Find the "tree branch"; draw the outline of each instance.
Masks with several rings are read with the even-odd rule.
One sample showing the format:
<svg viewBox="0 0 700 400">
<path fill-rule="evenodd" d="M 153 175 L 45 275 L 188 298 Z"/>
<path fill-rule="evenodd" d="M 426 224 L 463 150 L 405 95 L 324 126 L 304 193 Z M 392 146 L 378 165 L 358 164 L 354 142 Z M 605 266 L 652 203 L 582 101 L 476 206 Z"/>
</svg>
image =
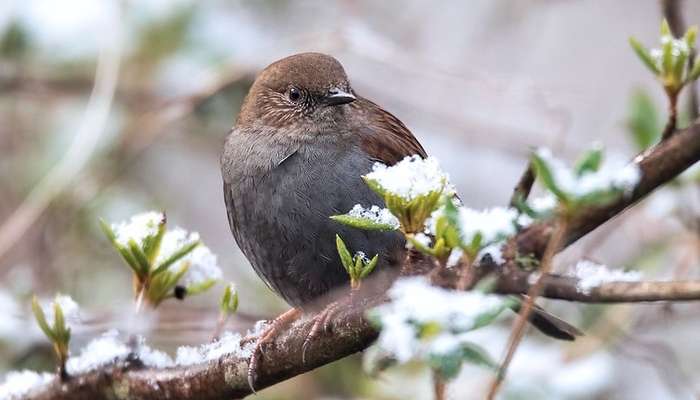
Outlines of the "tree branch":
<svg viewBox="0 0 700 400">
<path fill-rule="evenodd" d="M 128 397 L 138 399 L 223 399 L 240 398 L 250 393 L 246 375 L 248 359 L 227 355 L 218 360 L 186 368 L 152 369 L 139 369 L 134 366 L 120 365 L 75 377 L 65 384 L 56 381 L 27 396 L 28 399 L 92 399 L 96 400 Z M 362 310 L 357 309 L 341 313 L 332 322 L 332 334 L 321 335 L 311 345 L 307 352 L 305 365 L 301 360 L 302 343 L 314 322 L 306 320 L 293 325 L 265 348 L 256 384 L 261 389 L 365 349 L 376 337 L 377 333 L 362 317 Z M 571 220 L 564 242 L 564 246 L 572 243 L 623 211 L 700 160 L 700 122 L 696 121 L 689 127 L 634 159 L 644 174 L 632 193 L 607 206 L 585 210 Z M 605 303 L 624 302 L 700 300 L 700 281 L 684 282 L 669 282 L 607 283 L 585 292 L 577 289 L 577 279 L 547 274 L 544 278 L 542 293 L 544 297 L 573 301 Z M 541 254 L 552 233 L 552 222 L 537 224 L 519 233 L 514 239 L 520 254 Z M 484 268 L 501 274 L 496 291 L 504 294 L 527 293 L 530 287 L 530 273 L 518 269 L 493 266 Z"/>
<path fill-rule="evenodd" d="M 583 290 L 578 286 L 578 278 L 553 274 L 543 276 L 543 285 L 542 297 L 584 303 L 630 303 L 668 301 L 687 301 L 700 300 L 700 281 L 666 281 L 614 282 L 604 283 L 598 286 Z M 527 293 L 532 284 L 532 274 L 524 271 L 512 271 L 500 279 L 495 289 L 496 293 L 509 294 Z"/>
</svg>

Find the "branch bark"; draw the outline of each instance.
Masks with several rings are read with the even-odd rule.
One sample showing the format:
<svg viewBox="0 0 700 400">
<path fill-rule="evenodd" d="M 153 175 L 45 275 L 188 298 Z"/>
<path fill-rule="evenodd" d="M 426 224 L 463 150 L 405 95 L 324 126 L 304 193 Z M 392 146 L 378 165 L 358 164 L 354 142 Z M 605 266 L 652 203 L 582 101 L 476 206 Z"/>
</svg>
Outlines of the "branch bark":
<svg viewBox="0 0 700 400">
<path fill-rule="evenodd" d="M 140 369 L 134 366 L 118 365 L 72 378 L 66 384 L 55 381 L 30 394 L 27 399 L 92 399 L 96 400 L 120 398 L 143 399 L 222 399 L 241 398 L 250 393 L 246 375 L 248 359 L 227 355 L 218 360 L 186 368 L 152 369 Z M 256 385 L 261 389 L 365 349 L 377 337 L 377 332 L 362 317 L 362 310 L 356 309 L 338 314 L 332 324 L 332 334 L 321 335 L 307 350 L 306 363 L 302 363 L 301 351 L 304 340 L 314 321 L 300 321 L 265 347 Z M 696 121 L 689 127 L 634 159 L 643 172 L 641 181 L 632 193 L 605 207 L 591 208 L 572 218 L 564 240 L 565 247 L 623 211 L 700 160 L 700 122 Z M 700 281 L 682 282 L 621 282 L 604 284 L 585 292 L 577 289 L 577 279 L 547 274 L 543 279 L 542 296 L 556 299 L 592 303 L 700 300 Z M 514 240 L 520 254 L 541 254 L 552 233 L 552 223 L 539 223 L 519 233 Z M 488 270 L 500 274 L 496 291 L 505 294 L 525 294 L 530 288 L 531 272 L 491 265 Z"/>
</svg>

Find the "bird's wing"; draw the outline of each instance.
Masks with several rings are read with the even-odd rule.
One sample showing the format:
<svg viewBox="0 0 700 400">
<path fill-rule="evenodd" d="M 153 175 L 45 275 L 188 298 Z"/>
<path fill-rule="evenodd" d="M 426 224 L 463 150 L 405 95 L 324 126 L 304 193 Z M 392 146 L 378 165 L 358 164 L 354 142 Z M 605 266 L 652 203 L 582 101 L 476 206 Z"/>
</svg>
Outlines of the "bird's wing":
<svg viewBox="0 0 700 400">
<path fill-rule="evenodd" d="M 356 101 L 350 104 L 363 112 L 364 120 L 360 130 L 362 134 L 361 145 L 365 152 L 375 160 L 390 165 L 397 163 L 407 156 L 416 154 L 425 158 L 427 154 L 422 146 L 405 125 L 396 117 L 371 101 L 361 97 Z"/>
</svg>

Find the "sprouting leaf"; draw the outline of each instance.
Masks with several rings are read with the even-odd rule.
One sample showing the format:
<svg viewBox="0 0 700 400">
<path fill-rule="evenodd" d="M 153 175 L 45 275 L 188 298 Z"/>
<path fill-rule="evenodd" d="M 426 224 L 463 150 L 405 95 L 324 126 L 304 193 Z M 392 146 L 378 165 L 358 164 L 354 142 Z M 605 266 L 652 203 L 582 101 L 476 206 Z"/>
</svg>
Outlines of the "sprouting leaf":
<svg viewBox="0 0 700 400">
<path fill-rule="evenodd" d="M 330 217 L 331 219 L 354 228 L 365 230 L 374 231 L 380 231 L 384 232 L 389 231 L 394 231 L 398 229 L 398 227 L 390 224 L 380 223 L 370 218 L 365 218 L 354 216 L 347 214 L 342 214 L 340 215 L 334 215 Z"/>
<path fill-rule="evenodd" d="M 35 295 L 32 299 L 32 310 L 36 320 L 40 328 L 44 333 L 52 342 L 56 340 L 56 338 L 51 328 L 46 321 L 46 317 L 43 310 L 40 305 Z"/>
<path fill-rule="evenodd" d="M 186 287 L 187 295 L 190 296 L 199 294 L 209 289 L 217 283 L 217 279 L 208 279 L 201 282 L 194 284 L 192 284 Z"/>
<path fill-rule="evenodd" d="M 581 159 L 577 162 L 575 168 L 575 172 L 577 176 L 581 176 L 585 174 L 590 172 L 594 172 L 598 171 L 602 162 L 603 156 L 602 149 L 598 148 L 594 148 L 585 153 Z"/>
<path fill-rule="evenodd" d="M 225 314 L 228 315 L 232 314 L 236 312 L 238 308 L 239 303 L 238 292 L 234 289 L 232 284 L 226 286 L 226 288 L 220 302 L 220 311 Z"/>
<path fill-rule="evenodd" d="M 460 372 L 464 359 L 462 350 L 457 347 L 454 351 L 446 353 L 436 354 L 430 354 L 427 360 L 428 364 L 432 370 L 444 380 L 447 381 L 456 377 Z"/>
<path fill-rule="evenodd" d="M 698 26 L 691 26 L 686 32 L 684 36 L 684 40 L 689 50 L 694 48 L 698 30 Z"/>
<path fill-rule="evenodd" d="M 353 261 L 352 257 L 345 244 L 341 237 L 336 233 L 336 247 L 342 263 L 348 273 L 348 274 L 352 274 L 353 265 Z"/>
<path fill-rule="evenodd" d="M 430 354 L 427 361 L 432 370 L 436 372 L 443 380 L 450 380 L 454 378 L 459 374 L 462 364 L 466 362 L 473 365 L 482 366 L 493 369 L 497 367 L 497 364 L 483 348 L 473 343 L 465 342 L 455 347 L 454 350 L 443 353 L 436 353 Z"/>
<path fill-rule="evenodd" d="M 471 364 L 483 366 L 490 368 L 495 369 L 498 365 L 490 356 L 487 351 L 480 346 L 476 344 L 472 343 L 463 343 L 462 348 L 462 355 L 465 361 L 469 362 Z"/>
<path fill-rule="evenodd" d="M 654 59 L 646 48 L 634 38 L 631 37 L 629 40 L 630 44 L 635 52 L 639 58 L 649 69 L 653 74 L 658 75 L 661 73 Z"/>
<path fill-rule="evenodd" d="M 663 42 L 661 47 L 662 53 L 662 67 L 665 74 L 671 71 L 673 66 L 673 44 L 672 39 L 670 36 L 669 39 Z"/>
<path fill-rule="evenodd" d="M 198 241 L 194 241 L 186 245 L 181 248 L 170 256 L 154 269 L 150 276 L 154 277 L 166 270 L 172 265 L 187 255 L 197 247 L 202 242 Z"/>
<path fill-rule="evenodd" d="M 569 203 L 569 196 L 565 192 L 560 189 L 555 180 L 550 166 L 548 165 L 546 161 L 536 153 L 533 153 L 531 162 L 535 169 L 536 175 L 541 180 L 543 185 L 562 202 Z"/>
<path fill-rule="evenodd" d="M 502 302 L 499 306 L 487 311 L 480 314 L 475 318 L 471 330 L 475 330 L 488 325 L 492 323 L 503 311 L 512 307 L 515 303 L 513 298 L 504 298 Z"/>
<path fill-rule="evenodd" d="M 360 280 L 364 278 L 372 272 L 378 263 L 379 255 L 377 254 L 365 265 L 364 269 L 360 272 L 359 276 Z"/>
<path fill-rule="evenodd" d="M 113 246 L 120 254 L 129 267 L 139 276 L 141 271 L 139 265 L 128 249 L 123 246 L 116 240 L 116 236 L 112 229 L 110 225 L 102 219 L 99 219 L 99 222 L 101 229 L 104 233 Z"/>
<path fill-rule="evenodd" d="M 163 213 L 163 219 L 159 222 L 157 232 L 155 235 L 145 238 L 144 243 L 144 252 L 150 265 L 154 264 L 159 252 L 161 243 L 166 231 L 166 220 L 165 213 Z"/>
<path fill-rule="evenodd" d="M 657 109 L 648 93 L 641 89 L 636 89 L 631 97 L 627 124 L 629 131 L 638 149 L 643 150 L 647 149 L 659 140 L 661 129 L 659 115 Z"/>
<path fill-rule="evenodd" d="M 129 249 L 139 268 L 140 272 L 139 276 L 145 276 L 149 273 L 150 265 L 146 256 L 143 251 L 139 246 L 134 239 L 130 239 L 128 243 Z"/>
<path fill-rule="evenodd" d="M 370 179 L 364 176 L 362 176 L 362 178 L 371 190 L 383 197 L 386 193 L 386 191 L 381 185 L 379 182 L 373 179 Z"/>
</svg>

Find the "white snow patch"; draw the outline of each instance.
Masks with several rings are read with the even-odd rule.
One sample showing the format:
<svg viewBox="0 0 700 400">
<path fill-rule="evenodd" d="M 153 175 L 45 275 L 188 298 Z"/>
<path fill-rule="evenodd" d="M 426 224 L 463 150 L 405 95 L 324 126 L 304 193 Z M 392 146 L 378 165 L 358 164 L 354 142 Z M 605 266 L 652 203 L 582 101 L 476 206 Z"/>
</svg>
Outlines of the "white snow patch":
<svg viewBox="0 0 700 400">
<path fill-rule="evenodd" d="M 68 373 L 74 375 L 91 371 L 112 363 L 123 360 L 127 357 L 130 352 L 128 346 L 118 339 L 118 333 L 115 329 L 104 334 L 100 337 L 89 342 L 82 350 L 80 356 L 74 357 L 70 357 L 67 361 L 66 368 Z"/>
<path fill-rule="evenodd" d="M 30 393 L 32 391 L 50 382 L 55 378 L 55 374 L 45 373 L 40 373 L 27 370 L 21 371 L 11 371 L 6 374 L 4 382 L 0 386 L 0 399 L 6 400 L 19 399 Z"/>
<path fill-rule="evenodd" d="M 477 258 L 477 264 L 488 254 L 496 265 L 501 265 L 505 263 L 505 259 L 503 258 L 502 249 L 503 246 L 502 243 L 495 243 L 489 245 L 485 247 L 478 253 Z"/>
<path fill-rule="evenodd" d="M 462 249 L 460 248 L 453 248 L 451 251 L 449 256 L 447 260 L 446 267 L 450 268 L 458 265 L 464 253 Z"/>
<path fill-rule="evenodd" d="M 642 173 L 636 164 L 627 162 L 621 158 L 611 157 L 603 163 L 598 171 L 586 173 L 581 176 L 577 176 L 577 174 L 560 160 L 555 158 L 549 149 L 545 148 L 539 148 L 536 153 L 550 167 L 554 180 L 559 188 L 566 193 L 579 197 L 589 194 L 601 191 L 616 190 L 622 190 L 627 191 L 632 189 L 640 180 Z"/>
<path fill-rule="evenodd" d="M 633 282 L 638 281 L 642 278 L 642 274 L 637 271 L 610 270 L 607 266 L 595 263 L 588 260 L 581 260 L 574 267 L 571 275 L 579 279 L 577 286 L 578 291 L 585 294 L 589 294 L 592 288 L 599 286 L 604 283 L 617 282 Z"/>
<path fill-rule="evenodd" d="M 409 201 L 432 192 L 440 192 L 446 189 L 452 192 L 454 191 L 449 183 L 449 178 L 447 174 L 441 170 L 437 159 L 430 157 L 424 159 L 417 155 L 412 155 L 405 158 L 391 167 L 381 163 L 375 163 L 371 172 L 364 176 L 366 179 L 375 181 L 388 192 Z"/>
<path fill-rule="evenodd" d="M 220 280 L 223 274 L 218 264 L 216 255 L 208 248 L 201 243 L 184 257 L 170 267 L 171 271 L 175 272 L 181 268 L 184 263 L 189 263 L 189 268 L 179 282 L 183 286 L 187 287 L 191 285 L 198 284 L 210 280 Z M 200 240 L 200 235 L 196 232 L 189 232 L 179 227 L 172 230 L 168 230 L 164 235 L 161 244 L 159 254 L 154 264 L 158 265 L 166 260 L 174 253 L 187 245 Z"/>
<path fill-rule="evenodd" d="M 116 236 L 116 241 L 121 245 L 127 247 L 130 240 L 133 239 L 141 247 L 145 238 L 156 235 L 160 223 L 165 219 L 165 215 L 161 212 L 149 211 L 132 216 L 128 221 L 124 221 L 116 224 L 112 224 L 111 227 Z"/>
<path fill-rule="evenodd" d="M 42 302 L 41 307 L 44 313 L 46 320 L 51 327 L 55 319 L 54 310 L 54 304 L 56 304 L 60 307 L 67 325 L 70 326 L 80 322 L 80 309 L 77 303 L 68 295 L 59 294 L 51 301 L 46 301 Z"/>
<path fill-rule="evenodd" d="M 175 363 L 180 366 L 185 366 L 202 363 L 217 359 L 225 355 L 230 354 L 243 358 L 249 358 L 252 354 L 253 349 L 255 345 L 254 341 L 249 343 L 242 347 L 241 344 L 241 335 L 237 333 L 225 332 L 217 341 L 199 346 L 195 347 L 189 346 L 183 346 L 178 348 Z"/>
<path fill-rule="evenodd" d="M 165 368 L 174 366 L 174 362 L 168 354 L 162 351 L 150 347 L 145 343 L 145 339 L 141 337 L 139 340 L 139 344 L 136 351 L 136 354 L 138 358 L 145 366 L 155 368 Z"/>
<path fill-rule="evenodd" d="M 519 218 L 516 210 L 511 208 L 496 207 L 483 210 L 476 210 L 466 207 L 458 206 L 459 218 L 459 227 L 462 243 L 469 245 L 477 234 L 481 234 L 482 238 L 481 241 L 482 245 L 493 243 L 503 239 L 516 233 L 515 221 Z M 444 208 L 440 208 L 433 213 L 427 224 L 430 233 L 436 235 L 436 222 L 440 215 L 444 212 Z"/>
<path fill-rule="evenodd" d="M 399 220 L 386 208 L 381 208 L 373 204 L 370 208 L 365 208 L 360 204 L 356 204 L 348 213 L 348 215 L 357 218 L 367 219 L 375 223 L 390 226 L 395 229 L 399 229 Z"/>
</svg>

